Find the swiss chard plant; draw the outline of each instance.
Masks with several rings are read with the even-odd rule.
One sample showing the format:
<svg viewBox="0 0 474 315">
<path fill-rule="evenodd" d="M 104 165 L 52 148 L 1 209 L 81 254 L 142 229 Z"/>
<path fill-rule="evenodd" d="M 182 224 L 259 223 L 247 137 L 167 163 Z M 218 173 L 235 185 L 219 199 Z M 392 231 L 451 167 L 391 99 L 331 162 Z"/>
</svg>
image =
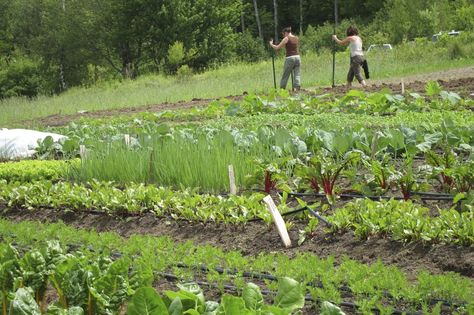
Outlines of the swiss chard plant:
<svg viewBox="0 0 474 315">
<path fill-rule="evenodd" d="M 453 150 L 449 148 L 445 148 L 442 152 L 438 152 L 434 150 L 430 150 L 425 153 L 425 157 L 426 161 L 429 165 L 433 167 L 433 175 L 438 179 L 442 186 L 446 191 L 450 191 L 454 187 L 454 182 L 453 178 L 449 174 L 451 169 L 456 163 L 456 156 Z"/>
<path fill-rule="evenodd" d="M 287 183 L 288 176 L 287 178 L 284 168 L 285 164 L 291 158 L 281 158 L 273 162 L 268 163 L 260 159 L 255 160 L 256 166 L 257 164 L 257 169 L 255 173 L 251 174 L 246 177 L 246 184 L 250 186 L 257 187 L 263 187 L 263 191 L 268 194 L 278 188 L 284 190 L 289 190 Z"/>
<path fill-rule="evenodd" d="M 385 154 L 381 161 L 375 159 L 367 160 L 363 160 L 364 166 L 371 172 L 366 176 L 366 180 L 369 186 L 374 190 L 376 194 L 382 194 L 386 192 L 390 188 L 392 176 L 395 172 L 395 168 L 388 154 Z"/>
<path fill-rule="evenodd" d="M 10 293 L 14 291 L 17 287 L 16 280 L 21 275 L 21 271 L 19 261 L 20 257 L 18 252 L 15 248 L 10 245 L 0 245 L 0 309 L 2 315 L 7 315 L 10 303 L 12 298 Z"/>
<path fill-rule="evenodd" d="M 391 175 L 389 179 L 395 183 L 400 190 L 404 200 L 409 200 L 412 196 L 412 192 L 417 190 L 418 182 L 417 184 L 417 179 L 413 165 L 413 156 L 408 156 L 403 162 L 400 168 Z"/>
<path fill-rule="evenodd" d="M 315 176 L 310 179 L 314 180 L 315 179 L 319 187 L 322 187 L 329 203 L 333 204 L 336 198 L 335 185 L 342 172 L 347 166 L 360 160 L 361 156 L 361 152 L 357 151 L 351 151 L 346 153 L 340 161 L 337 161 L 326 155 L 313 156 L 309 161 L 309 167 L 314 169 L 310 172 Z"/>
</svg>

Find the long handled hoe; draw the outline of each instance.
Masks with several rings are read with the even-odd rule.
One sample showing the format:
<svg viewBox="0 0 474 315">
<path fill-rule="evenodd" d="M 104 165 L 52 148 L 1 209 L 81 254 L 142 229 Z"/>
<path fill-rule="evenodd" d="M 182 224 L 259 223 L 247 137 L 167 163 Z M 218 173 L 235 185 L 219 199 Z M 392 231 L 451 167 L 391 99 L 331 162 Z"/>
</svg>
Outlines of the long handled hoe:
<svg viewBox="0 0 474 315">
<path fill-rule="evenodd" d="M 333 42 L 333 60 L 332 79 L 332 86 L 333 88 L 336 86 L 335 83 L 335 58 L 336 48 L 334 40 Z M 335 22 L 333 32 L 334 36 L 336 33 L 336 28 L 338 24 L 338 9 L 337 0 L 334 0 L 334 14 Z"/>
<path fill-rule="evenodd" d="M 272 65 L 273 73 L 274 89 L 276 90 L 277 88 L 276 81 L 275 64 L 275 52 L 272 48 Z"/>
</svg>

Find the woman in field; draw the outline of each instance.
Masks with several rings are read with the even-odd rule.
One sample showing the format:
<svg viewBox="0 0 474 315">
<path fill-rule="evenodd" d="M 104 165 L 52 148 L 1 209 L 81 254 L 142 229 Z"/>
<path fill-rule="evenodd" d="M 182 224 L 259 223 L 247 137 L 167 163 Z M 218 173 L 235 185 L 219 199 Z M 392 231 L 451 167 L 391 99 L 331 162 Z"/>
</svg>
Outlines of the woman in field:
<svg viewBox="0 0 474 315">
<path fill-rule="evenodd" d="M 344 40 L 339 40 L 336 35 L 333 35 L 333 40 L 337 43 L 341 45 L 345 45 L 349 44 L 350 48 L 350 67 L 349 71 L 347 75 L 347 87 L 352 87 L 352 82 L 355 76 L 361 85 L 365 87 L 366 83 L 361 74 L 361 68 L 365 60 L 365 59 L 362 47 L 362 39 L 358 36 L 359 32 L 356 26 L 350 26 L 346 31 L 347 36 Z"/>
<path fill-rule="evenodd" d="M 286 52 L 286 56 L 283 73 L 280 83 L 280 88 L 284 89 L 286 88 L 288 79 L 291 73 L 294 73 L 293 90 L 299 90 L 301 81 L 300 72 L 301 61 L 299 53 L 299 38 L 291 33 L 291 27 L 287 27 L 282 30 L 283 39 L 278 45 L 274 45 L 272 39 L 270 42 L 270 46 L 276 51 L 277 51 L 285 46 Z"/>
</svg>

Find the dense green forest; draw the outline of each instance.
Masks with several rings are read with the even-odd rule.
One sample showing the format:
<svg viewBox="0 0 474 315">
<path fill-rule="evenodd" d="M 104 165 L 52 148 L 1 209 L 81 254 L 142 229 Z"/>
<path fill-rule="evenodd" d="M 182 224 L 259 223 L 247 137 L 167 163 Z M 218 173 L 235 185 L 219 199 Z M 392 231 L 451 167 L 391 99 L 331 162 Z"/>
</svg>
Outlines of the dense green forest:
<svg viewBox="0 0 474 315">
<path fill-rule="evenodd" d="M 330 37 L 334 21 L 334 0 L 100 0 L 0 0 L 0 97 L 29 96 L 60 93 L 74 86 L 88 86 L 98 82 L 120 78 L 132 78 L 149 73 L 169 74 L 198 72 L 225 63 L 240 61 L 252 62 L 268 57 L 267 41 L 271 37 L 278 38 L 280 29 L 290 25 L 302 38 L 302 52 L 312 51 L 322 53 L 332 47 Z M 343 36 L 344 28 L 352 22 L 361 28 L 365 46 L 374 43 L 389 43 L 393 45 L 418 38 L 430 39 L 433 34 L 455 29 L 462 32 L 464 40 L 472 40 L 474 27 L 474 0 L 339 0 L 339 34 Z"/>
</svg>

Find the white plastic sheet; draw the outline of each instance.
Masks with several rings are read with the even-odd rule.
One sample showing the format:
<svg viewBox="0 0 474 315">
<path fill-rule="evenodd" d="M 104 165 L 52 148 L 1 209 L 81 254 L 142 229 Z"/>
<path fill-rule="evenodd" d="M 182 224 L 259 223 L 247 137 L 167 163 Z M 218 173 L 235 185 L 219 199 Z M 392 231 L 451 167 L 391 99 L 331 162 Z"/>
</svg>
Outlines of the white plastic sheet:
<svg viewBox="0 0 474 315">
<path fill-rule="evenodd" d="M 43 141 L 46 137 L 51 136 L 55 142 L 67 137 L 59 134 L 42 132 L 33 130 L 21 129 L 8 129 L 2 128 L 0 131 L 0 158 L 5 159 L 18 159 L 30 157 L 36 152 L 35 150 L 38 146 L 38 140 Z"/>
</svg>

